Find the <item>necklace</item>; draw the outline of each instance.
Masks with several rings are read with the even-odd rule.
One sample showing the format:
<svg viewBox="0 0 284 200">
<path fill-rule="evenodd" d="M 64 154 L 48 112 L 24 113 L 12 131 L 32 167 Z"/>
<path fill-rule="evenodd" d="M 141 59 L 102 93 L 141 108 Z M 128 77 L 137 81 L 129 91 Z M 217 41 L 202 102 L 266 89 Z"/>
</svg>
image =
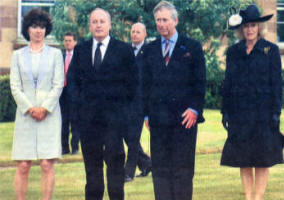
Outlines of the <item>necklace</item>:
<svg viewBox="0 0 284 200">
<path fill-rule="evenodd" d="M 30 52 L 33 53 L 38 53 L 42 51 L 44 46 L 43 44 L 39 49 L 33 50 L 30 45 Z"/>
</svg>

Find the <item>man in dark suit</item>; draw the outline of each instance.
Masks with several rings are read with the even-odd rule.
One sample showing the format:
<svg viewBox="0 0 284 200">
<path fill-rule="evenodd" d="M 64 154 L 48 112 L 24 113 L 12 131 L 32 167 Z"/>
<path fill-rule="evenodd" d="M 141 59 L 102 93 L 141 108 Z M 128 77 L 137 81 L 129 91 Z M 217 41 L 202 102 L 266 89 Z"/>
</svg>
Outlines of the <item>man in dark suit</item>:
<svg viewBox="0 0 284 200">
<path fill-rule="evenodd" d="M 62 136 L 61 140 L 62 144 L 62 155 L 70 153 L 69 144 L 69 135 L 70 131 L 69 126 L 71 126 L 72 134 L 71 144 L 72 154 L 78 154 L 79 140 L 79 131 L 76 127 L 74 121 L 75 120 L 72 114 L 71 109 L 71 103 L 72 91 L 69 90 L 69 82 L 67 85 L 67 80 L 66 78 L 69 67 L 69 65 L 71 62 L 73 54 L 74 47 L 76 46 L 77 42 L 77 38 L 75 34 L 71 32 L 67 32 L 64 36 L 64 40 L 63 43 L 66 51 L 63 53 L 64 61 L 64 75 L 65 73 L 64 87 L 62 93 L 60 97 L 60 104 L 62 120 Z"/>
<path fill-rule="evenodd" d="M 205 92 L 206 74 L 204 54 L 201 46 L 198 41 L 179 35 L 175 28 L 178 22 L 178 16 L 174 5 L 166 1 L 161 1 L 154 9 L 154 13 L 157 30 L 161 36 L 145 47 L 143 59 L 144 60 L 143 73 L 143 91 L 145 106 L 145 112 L 149 117 L 149 122 L 151 137 L 151 148 L 152 172 L 155 196 L 155 200 L 185 200 L 192 199 L 194 169 L 197 128 L 197 123 L 205 121 L 202 115 Z"/>
<path fill-rule="evenodd" d="M 132 25 L 131 31 L 131 35 L 132 45 L 136 59 L 136 64 L 138 68 L 139 80 L 139 85 L 135 96 L 133 100 L 130 105 L 128 112 L 128 130 L 125 135 L 124 139 L 128 147 L 127 160 L 125 166 L 125 183 L 133 180 L 137 164 L 141 172 L 137 177 L 143 177 L 148 175 L 151 170 L 151 160 L 149 156 L 144 152 L 140 143 L 141 132 L 143 127 L 144 119 L 142 101 L 142 90 L 141 86 L 142 66 L 143 65 L 142 61 L 142 57 L 144 49 L 144 42 L 146 35 L 147 37 L 146 29 L 145 25 L 141 23 L 136 23 Z"/>
<path fill-rule="evenodd" d="M 72 90 L 74 93 L 72 101 L 76 107 L 75 111 L 78 117 L 77 122 L 81 132 L 80 136 L 81 144 L 85 167 L 86 177 L 85 196 L 86 200 L 102 200 L 104 192 L 103 160 L 106 163 L 107 183 L 108 192 L 110 200 L 124 200 L 124 168 L 125 156 L 123 142 L 123 136 L 126 126 L 126 107 L 132 99 L 135 93 L 137 85 L 137 70 L 135 64 L 135 57 L 130 45 L 115 39 L 109 36 L 109 32 L 111 28 L 111 19 L 110 15 L 107 11 L 97 7 L 90 15 L 89 28 L 92 33 L 93 38 L 75 47 L 73 58 L 68 76 L 71 81 Z"/>
</svg>

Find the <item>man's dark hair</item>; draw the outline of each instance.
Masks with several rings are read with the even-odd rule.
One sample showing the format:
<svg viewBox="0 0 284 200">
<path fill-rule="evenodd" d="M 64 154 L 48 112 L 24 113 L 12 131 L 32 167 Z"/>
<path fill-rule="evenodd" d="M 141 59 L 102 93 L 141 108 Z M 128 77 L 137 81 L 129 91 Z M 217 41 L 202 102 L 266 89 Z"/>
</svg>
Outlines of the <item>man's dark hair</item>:
<svg viewBox="0 0 284 200">
<path fill-rule="evenodd" d="M 64 37 L 67 36 L 72 36 L 75 41 L 77 41 L 77 37 L 75 33 L 71 32 L 66 32 L 64 36 Z"/>
<path fill-rule="evenodd" d="M 45 27 L 46 31 L 45 32 L 45 36 L 49 35 L 52 30 L 52 21 L 49 13 L 38 8 L 35 8 L 28 12 L 24 17 L 22 25 L 22 34 L 27 41 L 30 41 L 28 30 L 30 26 L 35 25 L 42 27 Z"/>
</svg>

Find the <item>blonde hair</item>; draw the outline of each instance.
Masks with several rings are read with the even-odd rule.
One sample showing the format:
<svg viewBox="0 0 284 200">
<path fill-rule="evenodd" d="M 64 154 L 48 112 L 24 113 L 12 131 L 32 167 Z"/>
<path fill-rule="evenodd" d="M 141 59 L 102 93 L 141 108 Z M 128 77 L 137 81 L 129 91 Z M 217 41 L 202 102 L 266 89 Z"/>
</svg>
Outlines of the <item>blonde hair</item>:
<svg viewBox="0 0 284 200">
<path fill-rule="evenodd" d="M 267 32 L 267 23 L 265 22 L 254 22 L 257 23 L 259 28 L 258 31 L 258 37 L 260 38 L 264 38 Z M 245 39 L 243 32 L 243 29 L 244 25 L 242 25 L 237 29 L 235 31 L 235 36 L 240 40 Z"/>
</svg>

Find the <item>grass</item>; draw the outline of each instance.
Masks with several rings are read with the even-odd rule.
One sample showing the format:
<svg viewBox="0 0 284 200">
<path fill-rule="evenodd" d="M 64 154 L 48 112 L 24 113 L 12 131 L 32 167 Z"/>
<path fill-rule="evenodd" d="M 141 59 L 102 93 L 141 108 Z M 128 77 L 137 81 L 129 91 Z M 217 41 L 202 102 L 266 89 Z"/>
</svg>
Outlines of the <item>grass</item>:
<svg viewBox="0 0 284 200">
<path fill-rule="evenodd" d="M 194 184 L 194 200 L 239 200 L 244 199 L 242 191 L 239 173 L 239 168 L 220 167 L 220 152 L 226 138 L 226 133 L 221 124 L 221 116 L 219 111 L 213 110 L 205 110 L 205 114 L 206 122 L 199 126 L 196 161 Z M 81 154 L 74 156 L 68 155 L 63 157 L 55 167 L 56 171 L 56 183 L 53 200 L 84 200 L 85 172 Z M 11 154 L 13 131 L 14 123 L 0 123 L 0 167 L 6 168 L 0 169 L 0 200 L 10 200 L 15 199 L 13 188 L 13 182 L 15 171 L 15 167 L 7 167 L 16 165 L 11 159 Z M 152 181 L 151 176 L 144 178 L 136 178 L 135 181 L 125 184 L 125 200 L 154 200 Z M 270 177 L 265 196 L 265 200 L 284 200 L 284 165 L 278 165 L 270 169 Z M 40 166 L 33 166 L 30 173 L 29 185 L 27 199 L 34 200 L 40 197 Z M 149 154 L 149 133 L 144 127 L 141 140 L 144 150 Z M 284 127 L 284 115 L 282 118 L 281 131 Z M 106 193 L 104 200 L 109 200 Z"/>
<path fill-rule="evenodd" d="M 196 170 L 194 182 L 194 200 L 243 200 L 244 198 L 242 191 L 238 168 L 220 167 L 219 163 L 220 157 L 220 153 L 213 153 L 211 154 L 200 154 L 196 156 Z M 75 163 L 62 163 L 56 165 L 56 184 L 53 199 L 56 200 L 84 200 L 84 187 L 85 181 L 84 166 L 82 162 L 77 162 Z M 125 184 L 125 200 L 154 200 L 152 181 L 151 176 L 144 178 L 136 178 L 135 181 Z M 265 195 L 265 200 L 284 200 L 283 188 L 284 188 L 284 165 L 278 165 L 270 169 L 271 175 Z M 5 183 L 0 185 L 0 200 L 11 200 L 15 199 L 13 192 L 13 179 L 15 171 L 15 168 L 8 168 L 4 170 L 0 170 L 1 183 Z M 31 170 L 27 199 L 34 200 L 40 197 L 40 166 L 34 166 Z M 106 192 L 104 200 L 109 200 Z"/>
</svg>

